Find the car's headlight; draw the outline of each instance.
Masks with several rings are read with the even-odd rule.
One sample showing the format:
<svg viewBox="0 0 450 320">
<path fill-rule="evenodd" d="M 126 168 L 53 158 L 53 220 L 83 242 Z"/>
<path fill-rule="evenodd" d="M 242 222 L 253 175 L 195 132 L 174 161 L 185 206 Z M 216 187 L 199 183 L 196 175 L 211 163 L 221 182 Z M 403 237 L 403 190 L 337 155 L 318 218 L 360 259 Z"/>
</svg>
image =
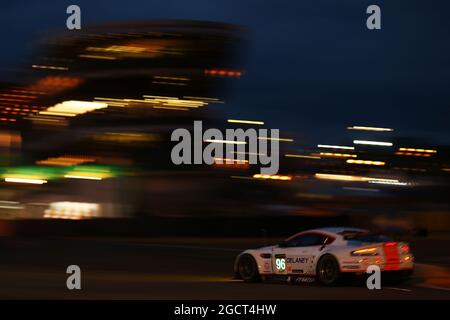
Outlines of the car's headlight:
<svg viewBox="0 0 450 320">
<path fill-rule="evenodd" d="M 371 248 L 364 248 L 352 251 L 351 254 L 353 256 L 374 256 L 378 255 L 378 248 L 374 247 L 369 247 Z"/>
</svg>

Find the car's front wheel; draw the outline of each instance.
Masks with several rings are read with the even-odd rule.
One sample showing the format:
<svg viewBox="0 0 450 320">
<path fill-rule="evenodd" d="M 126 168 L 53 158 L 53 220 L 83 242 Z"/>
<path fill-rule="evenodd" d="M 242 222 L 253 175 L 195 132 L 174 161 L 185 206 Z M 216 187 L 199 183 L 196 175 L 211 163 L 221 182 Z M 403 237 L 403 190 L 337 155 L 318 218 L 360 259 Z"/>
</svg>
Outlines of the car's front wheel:
<svg viewBox="0 0 450 320">
<path fill-rule="evenodd" d="M 341 273 L 339 268 L 339 264 L 334 256 L 327 254 L 320 258 L 317 264 L 316 274 L 318 282 L 324 285 L 330 286 L 338 284 L 341 277 Z"/>
<path fill-rule="evenodd" d="M 238 272 L 240 277 L 246 282 L 256 282 L 260 280 L 260 277 L 257 265 L 255 259 L 249 254 L 244 254 L 239 258 L 238 263 Z"/>
</svg>

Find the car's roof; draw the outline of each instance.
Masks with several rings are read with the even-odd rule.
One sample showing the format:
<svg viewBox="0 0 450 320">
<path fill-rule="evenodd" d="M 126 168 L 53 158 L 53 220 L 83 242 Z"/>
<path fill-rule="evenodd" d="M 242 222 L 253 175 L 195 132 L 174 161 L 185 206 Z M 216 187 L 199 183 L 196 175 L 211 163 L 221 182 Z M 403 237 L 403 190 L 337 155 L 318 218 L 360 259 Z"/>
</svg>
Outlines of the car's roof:
<svg viewBox="0 0 450 320">
<path fill-rule="evenodd" d="M 367 232 L 368 230 L 350 227 L 328 227 L 324 228 L 321 228 L 310 230 L 307 231 L 314 231 L 327 233 L 332 234 L 338 234 L 346 232 Z"/>
<path fill-rule="evenodd" d="M 287 240 L 291 239 L 301 234 L 315 232 L 320 233 L 337 238 L 341 241 L 343 241 L 346 233 L 364 232 L 364 233 L 368 232 L 368 230 L 350 227 L 326 227 L 324 228 L 320 228 L 307 230 L 299 232 L 287 238 Z"/>
</svg>

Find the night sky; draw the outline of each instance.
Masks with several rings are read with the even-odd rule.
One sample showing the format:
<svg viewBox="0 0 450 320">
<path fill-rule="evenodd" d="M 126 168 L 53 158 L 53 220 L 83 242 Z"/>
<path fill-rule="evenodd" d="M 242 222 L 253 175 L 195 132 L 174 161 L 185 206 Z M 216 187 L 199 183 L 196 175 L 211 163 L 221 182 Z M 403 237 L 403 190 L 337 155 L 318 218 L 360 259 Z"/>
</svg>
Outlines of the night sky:
<svg viewBox="0 0 450 320">
<path fill-rule="evenodd" d="M 12 74 L 22 66 L 28 65 L 39 36 L 42 32 L 64 30 L 67 16 L 66 7 L 71 4 L 80 5 L 82 13 L 82 26 L 104 22 L 156 19 L 192 19 L 235 23 L 248 28 L 250 42 L 245 56 L 247 75 L 238 81 L 228 102 L 229 113 L 236 118 L 262 119 L 271 127 L 301 132 L 306 140 L 324 143 L 339 143 L 345 141 L 345 127 L 349 125 L 369 125 L 395 128 L 398 135 L 430 138 L 434 142 L 450 144 L 450 133 L 448 127 L 450 115 L 450 0 L 412 0 L 378 1 L 352 0 L 197 0 L 57 1 L 17 1 L 0 4 L 0 34 L 3 41 L 0 65 L 0 80 L 9 81 Z M 366 7 L 371 4 L 380 5 L 382 12 L 382 30 L 371 31 L 366 28 Z"/>
</svg>

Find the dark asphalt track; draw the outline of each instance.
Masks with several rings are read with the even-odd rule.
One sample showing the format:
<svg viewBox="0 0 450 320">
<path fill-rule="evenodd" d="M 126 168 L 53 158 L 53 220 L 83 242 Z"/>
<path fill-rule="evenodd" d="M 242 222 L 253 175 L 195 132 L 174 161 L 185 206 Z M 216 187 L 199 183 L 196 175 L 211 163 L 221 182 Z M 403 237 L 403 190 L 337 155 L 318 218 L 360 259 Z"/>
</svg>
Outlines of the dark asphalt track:
<svg viewBox="0 0 450 320">
<path fill-rule="evenodd" d="M 437 275 L 433 268 L 419 266 L 416 276 L 410 283 L 392 287 L 385 287 L 381 290 L 370 290 L 357 284 L 329 288 L 313 284 L 262 283 L 248 284 L 232 279 L 232 266 L 234 258 L 241 248 L 256 246 L 257 240 L 241 240 L 238 246 L 235 241 L 207 239 L 194 241 L 155 240 L 93 239 L 22 239 L 0 239 L 0 299 L 450 299 L 450 291 L 426 287 L 429 279 L 443 275 Z M 82 271 L 82 290 L 69 291 L 66 287 L 66 267 L 73 264 L 79 265 Z"/>
</svg>

